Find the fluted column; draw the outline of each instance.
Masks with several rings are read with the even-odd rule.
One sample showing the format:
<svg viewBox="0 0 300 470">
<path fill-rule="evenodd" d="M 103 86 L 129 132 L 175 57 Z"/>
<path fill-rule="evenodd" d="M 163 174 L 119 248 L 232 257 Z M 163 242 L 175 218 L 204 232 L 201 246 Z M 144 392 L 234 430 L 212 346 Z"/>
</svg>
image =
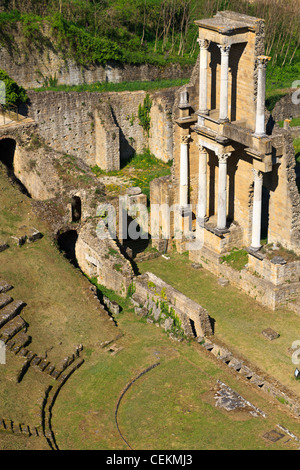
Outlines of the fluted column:
<svg viewBox="0 0 300 470">
<path fill-rule="evenodd" d="M 253 202 L 252 225 L 252 234 L 251 249 L 258 250 L 261 246 L 261 224 L 262 202 L 262 194 L 263 178 L 263 174 L 260 170 L 252 169 L 253 174 L 254 178 L 254 193 Z"/>
<path fill-rule="evenodd" d="M 223 122 L 228 121 L 228 82 L 229 60 L 229 54 L 231 46 L 230 45 L 226 46 L 220 45 L 219 46 L 221 53 L 221 67 L 220 90 L 220 104 L 219 121 Z"/>
<path fill-rule="evenodd" d="M 208 114 L 207 103 L 207 80 L 208 58 L 208 49 L 210 41 L 203 39 L 198 38 L 197 41 L 200 47 L 200 56 L 199 79 L 199 113 L 204 114 Z"/>
<path fill-rule="evenodd" d="M 207 149 L 200 144 L 198 144 L 199 152 L 199 165 L 198 188 L 198 208 L 197 215 L 199 222 L 203 224 L 206 218 L 207 202 Z"/>
<path fill-rule="evenodd" d="M 258 62 L 257 92 L 256 115 L 256 120 L 255 135 L 259 137 L 265 135 L 265 105 L 266 83 L 266 70 L 267 64 L 270 58 L 266 56 L 260 56 L 257 58 Z"/>
<path fill-rule="evenodd" d="M 188 148 L 190 137 L 190 135 L 181 136 L 180 153 L 180 206 L 186 206 L 188 203 Z"/>
<path fill-rule="evenodd" d="M 219 166 L 218 185 L 218 198 L 217 221 L 217 227 L 219 230 L 223 230 L 226 228 L 227 206 L 227 160 L 231 153 L 223 153 L 218 155 Z"/>
</svg>

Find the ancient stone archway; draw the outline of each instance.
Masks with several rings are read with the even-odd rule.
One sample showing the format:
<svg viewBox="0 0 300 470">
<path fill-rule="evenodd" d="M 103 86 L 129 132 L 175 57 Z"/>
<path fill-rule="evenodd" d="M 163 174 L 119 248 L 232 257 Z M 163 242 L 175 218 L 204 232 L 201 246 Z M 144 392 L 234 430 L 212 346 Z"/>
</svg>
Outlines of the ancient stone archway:
<svg viewBox="0 0 300 470">
<path fill-rule="evenodd" d="M 78 263 L 76 258 L 75 249 L 76 244 L 78 237 L 77 231 L 75 230 L 68 230 L 64 232 L 57 235 L 57 243 L 59 248 L 64 254 L 69 261 L 76 267 L 78 267 Z"/>
<path fill-rule="evenodd" d="M 13 183 L 15 183 L 19 190 L 24 194 L 30 197 L 28 190 L 26 188 L 16 176 L 14 170 L 14 159 L 17 146 L 16 140 L 10 137 L 6 137 L 0 140 L 0 161 L 5 165 L 7 172 L 8 177 L 10 178 Z"/>
</svg>

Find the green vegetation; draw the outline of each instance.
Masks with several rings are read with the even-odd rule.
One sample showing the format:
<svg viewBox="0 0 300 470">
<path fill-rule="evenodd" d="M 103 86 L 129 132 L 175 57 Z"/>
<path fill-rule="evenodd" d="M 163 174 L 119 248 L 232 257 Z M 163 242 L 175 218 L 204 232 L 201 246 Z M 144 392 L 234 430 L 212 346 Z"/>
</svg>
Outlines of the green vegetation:
<svg viewBox="0 0 300 470">
<path fill-rule="evenodd" d="M 119 177 L 120 181 L 120 185 L 114 184 L 107 184 L 106 186 L 109 191 L 116 192 L 120 192 L 124 188 L 131 186 L 139 186 L 143 193 L 147 195 L 148 202 L 150 202 L 150 182 L 156 178 L 169 175 L 171 171 L 172 161 L 165 163 L 158 159 L 147 149 L 141 154 L 134 154 L 132 158 L 128 161 L 126 163 L 124 167 L 118 171 L 114 171 L 106 172 L 97 166 L 92 167 L 92 170 L 95 175 L 101 177 L 102 175 Z M 125 179 L 126 183 L 122 183 Z"/>
<path fill-rule="evenodd" d="M 300 117 L 296 117 L 298 118 L 293 118 L 290 122 L 290 124 L 289 122 L 290 127 L 295 127 L 300 126 Z M 283 127 L 284 123 L 283 119 L 282 121 L 278 121 L 278 125 L 281 127 Z"/>
<path fill-rule="evenodd" d="M 248 261 L 248 254 L 246 250 L 242 249 L 232 248 L 229 254 L 224 256 L 222 256 L 221 261 L 222 263 L 226 263 L 236 270 L 240 271 L 244 268 Z"/>
<path fill-rule="evenodd" d="M 12 80 L 9 76 L 4 70 L 0 70 L 0 80 L 4 82 L 5 86 L 5 105 L 3 107 L 16 106 L 22 103 L 25 103 L 28 99 L 25 89 L 17 84 L 14 80 Z M 4 101 L 1 98 L 1 103 Z"/>
<path fill-rule="evenodd" d="M 16 46 L 14 39 L 16 32 L 23 34 L 22 49 L 27 48 L 29 54 L 33 46 L 42 49 L 50 46 L 83 66 L 90 64 L 104 64 L 110 61 L 135 64 L 147 63 L 162 66 L 171 63 L 194 64 L 198 54 L 197 27 L 193 22 L 197 19 L 212 17 L 217 11 L 231 10 L 265 19 L 265 51 L 272 59 L 267 71 L 268 84 L 267 89 L 267 96 L 273 103 L 279 89 L 291 87 L 293 81 L 299 78 L 300 69 L 299 30 L 299 14 L 297 2 L 291 3 L 284 0 L 251 2 L 244 0 L 96 0 L 87 2 L 82 0 L 15 0 L 11 2 L 5 1 L 0 16 L 0 43 L 13 50 Z M 47 84 L 55 84 L 55 77 L 45 78 Z"/>
<path fill-rule="evenodd" d="M 144 131 L 147 135 L 149 138 L 150 124 L 151 120 L 150 116 L 150 112 L 152 104 L 152 99 L 151 101 L 150 97 L 148 93 L 144 99 L 144 100 L 143 104 L 139 104 L 138 111 L 138 115 L 139 123 L 142 127 Z"/>
<path fill-rule="evenodd" d="M 296 162 L 300 163 L 300 138 L 296 138 L 293 143 L 294 145 L 295 152 Z"/>
<path fill-rule="evenodd" d="M 219 286 L 218 278 L 204 269 L 194 270 L 191 266 L 192 262 L 178 253 L 172 253 L 168 261 L 161 257 L 154 260 L 143 261 L 138 264 L 139 270 L 142 274 L 149 271 L 158 276 L 193 300 L 197 302 L 209 312 L 210 317 L 214 319 L 214 333 L 216 338 L 224 342 L 232 352 L 246 357 L 251 363 L 267 373 L 275 376 L 284 385 L 298 393 L 299 389 L 298 383 L 294 380 L 294 369 L 289 350 L 294 340 L 295 330 L 300 327 L 300 319 L 293 312 L 283 309 L 279 309 L 275 312 L 261 305 L 254 299 L 230 285 L 224 288 Z M 267 327 L 269 327 L 280 333 L 280 337 L 273 342 L 266 341 L 260 332 Z M 259 287 L 254 288 L 259 292 Z"/>
<path fill-rule="evenodd" d="M 122 82 L 118 83 L 104 82 L 96 82 L 92 84 L 70 85 L 59 85 L 51 84 L 35 89 L 35 91 L 42 91 L 49 90 L 47 91 L 86 92 L 84 91 L 93 92 L 111 92 L 134 91 L 143 90 L 147 91 L 173 87 L 177 87 L 181 86 L 185 84 L 190 80 L 187 79 L 156 79 L 158 80 L 148 81 Z"/>
</svg>

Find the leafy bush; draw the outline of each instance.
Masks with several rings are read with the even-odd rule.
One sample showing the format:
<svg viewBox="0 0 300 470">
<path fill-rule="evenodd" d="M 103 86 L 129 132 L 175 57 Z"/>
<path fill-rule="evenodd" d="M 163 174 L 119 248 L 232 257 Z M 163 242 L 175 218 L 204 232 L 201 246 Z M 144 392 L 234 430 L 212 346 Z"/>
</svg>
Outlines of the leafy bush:
<svg viewBox="0 0 300 470">
<path fill-rule="evenodd" d="M 6 103 L 6 107 L 12 105 L 18 105 L 22 103 L 25 103 L 28 99 L 28 97 L 24 88 L 18 85 L 15 81 L 11 79 L 7 73 L 3 70 L 0 70 L 0 80 L 4 82 L 5 84 Z"/>
</svg>

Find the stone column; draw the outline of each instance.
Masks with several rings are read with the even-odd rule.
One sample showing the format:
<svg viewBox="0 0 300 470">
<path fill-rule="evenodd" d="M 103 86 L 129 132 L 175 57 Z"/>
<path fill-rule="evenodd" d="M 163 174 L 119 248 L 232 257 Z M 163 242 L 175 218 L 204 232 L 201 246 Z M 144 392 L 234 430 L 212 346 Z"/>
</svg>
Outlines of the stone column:
<svg viewBox="0 0 300 470">
<path fill-rule="evenodd" d="M 207 80 L 208 58 L 208 49 L 210 41 L 203 39 L 198 38 L 197 41 L 200 47 L 200 55 L 199 78 L 199 113 L 204 114 L 208 114 L 207 103 Z"/>
<path fill-rule="evenodd" d="M 258 59 L 258 67 L 257 88 L 257 92 L 256 115 L 256 119 L 255 136 L 265 136 L 265 104 L 266 82 L 266 67 L 268 62 L 270 58 L 266 56 L 260 56 L 256 59 Z"/>
<path fill-rule="evenodd" d="M 220 45 L 219 46 L 221 53 L 221 67 L 220 90 L 220 104 L 219 121 L 223 122 L 228 121 L 228 82 L 229 60 L 229 52 L 231 47 L 230 45 L 226 46 Z"/>
<path fill-rule="evenodd" d="M 188 146 L 190 138 L 190 135 L 181 136 L 180 155 L 180 207 L 188 205 Z"/>
<path fill-rule="evenodd" d="M 227 204 L 227 160 L 231 153 L 225 153 L 221 154 L 218 154 L 219 167 L 218 184 L 218 202 L 217 223 L 217 227 L 220 231 L 226 229 Z"/>
<path fill-rule="evenodd" d="M 262 201 L 262 196 L 263 174 L 260 170 L 252 169 L 254 177 L 254 195 L 253 202 L 252 225 L 252 234 L 251 249 L 258 250 L 261 246 L 261 223 Z"/>
<path fill-rule="evenodd" d="M 207 199 L 207 149 L 200 144 L 198 144 L 199 152 L 199 169 L 198 192 L 198 210 L 197 217 L 202 225 L 206 219 Z"/>
</svg>

